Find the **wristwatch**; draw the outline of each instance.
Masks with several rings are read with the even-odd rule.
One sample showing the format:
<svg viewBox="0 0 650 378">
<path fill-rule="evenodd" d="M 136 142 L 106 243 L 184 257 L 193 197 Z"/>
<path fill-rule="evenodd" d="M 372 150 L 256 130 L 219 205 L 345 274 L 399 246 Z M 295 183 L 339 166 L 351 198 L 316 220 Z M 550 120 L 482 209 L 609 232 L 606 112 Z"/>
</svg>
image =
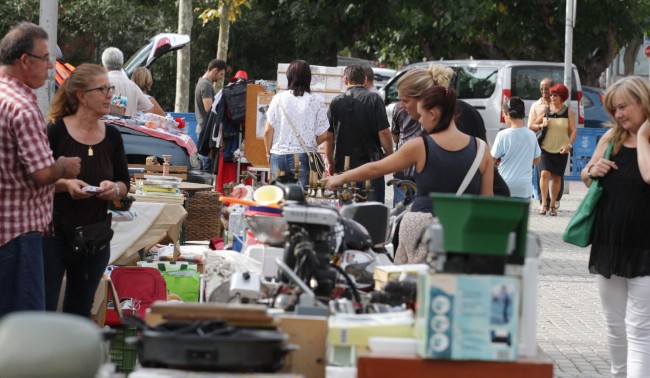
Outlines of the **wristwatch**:
<svg viewBox="0 0 650 378">
<path fill-rule="evenodd" d="M 593 180 L 594 178 L 595 177 L 591 176 L 590 171 L 591 169 L 594 165 L 593 164 L 591 165 L 587 168 L 586 176 L 590 179 Z"/>
</svg>

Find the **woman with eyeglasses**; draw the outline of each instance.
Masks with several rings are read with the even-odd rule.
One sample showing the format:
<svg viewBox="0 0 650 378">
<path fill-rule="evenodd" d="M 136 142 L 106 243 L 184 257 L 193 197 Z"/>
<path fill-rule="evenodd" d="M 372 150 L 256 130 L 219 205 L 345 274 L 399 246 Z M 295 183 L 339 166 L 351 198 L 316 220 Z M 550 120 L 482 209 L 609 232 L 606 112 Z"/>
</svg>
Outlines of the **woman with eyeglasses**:
<svg viewBox="0 0 650 378">
<path fill-rule="evenodd" d="M 57 306 L 63 275 L 67 274 L 63 311 L 89 317 L 97 287 L 109 261 L 110 254 L 111 218 L 107 216 L 108 202 L 123 198 L 129 191 L 129 177 L 122 137 L 116 127 L 105 123 L 100 119 L 108 113 L 114 89 L 109 82 L 106 69 L 96 64 L 82 64 L 76 68 L 62 84 L 54 97 L 48 116 L 50 123 L 47 130 L 51 148 L 54 156 L 77 156 L 81 158 L 81 170 L 76 179 L 62 179 L 56 182 L 55 189 L 53 223 L 54 227 L 54 237 L 48 237 L 44 246 L 46 309 L 54 311 Z M 79 227 L 84 227 L 84 236 L 74 230 Z"/>
<path fill-rule="evenodd" d="M 569 154 L 572 150 L 572 145 L 577 135 L 574 114 L 571 108 L 566 104 L 569 94 L 568 88 L 559 82 L 550 88 L 550 104 L 546 113 L 539 116 L 534 123 L 541 129 L 548 129 L 541 145 L 540 180 L 541 206 L 538 210 L 538 214 L 556 216 L 557 212 L 556 200 L 560 189 Z M 550 191 L 550 205 L 548 203 Z"/>
</svg>

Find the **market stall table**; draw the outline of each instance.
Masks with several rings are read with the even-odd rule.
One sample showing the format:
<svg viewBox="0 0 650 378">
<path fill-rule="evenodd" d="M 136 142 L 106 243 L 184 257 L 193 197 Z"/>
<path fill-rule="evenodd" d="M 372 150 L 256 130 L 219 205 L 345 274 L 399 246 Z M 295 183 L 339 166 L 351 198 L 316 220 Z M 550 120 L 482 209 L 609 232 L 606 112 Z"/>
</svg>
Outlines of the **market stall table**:
<svg viewBox="0 0 650 378">
<path fill-rule="evenodd" d="M 110 264 L 119 265 L 128 265 L 134 263 L 138 258 L 138 251 L 160 241 L 166 234 L 174 244 L 174 258 L 180 254 L 179 239 L 182 225 L 187 213 L 184 207 L 180 204 L 141 202 L 135 201 L 131 208 L 131 213 L 135 214 L 132 220 L 121 220 L 115 217 L 112 226 L 115 235 L 111 241 L 111 251 Z"/>
<path fill-rule="evenodd" d="M 532 359 L 521 359 L 512 362 L 482 361 L 437 360 L 403 357 L 405 358 L 374 355 L 359 356 L 357 363 L 358 378 L 377 378 L 402 376 L 407 377 L 433 377 L 455 378 L 476 377 L 549 378 L 553 378 L 553 365 L 550 360 L 538 358 Z"/>
</svg>

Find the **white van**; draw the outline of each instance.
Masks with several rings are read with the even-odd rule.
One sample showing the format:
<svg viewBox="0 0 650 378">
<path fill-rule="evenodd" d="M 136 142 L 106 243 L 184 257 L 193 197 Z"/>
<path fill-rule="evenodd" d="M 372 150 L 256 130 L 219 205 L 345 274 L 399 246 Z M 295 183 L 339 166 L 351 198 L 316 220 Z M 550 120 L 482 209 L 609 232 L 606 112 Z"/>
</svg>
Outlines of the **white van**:
<svg viewBox="0 0 650 378">
<path fill-rule="evenodd" d="M 564 77 L 564 63 L 526 61 L 472 60 L 450 60 L 448 61 L 433 61 L 417 63 L 407 66 L 385 85 L 380 91 L 386 103 L 389 120 L 392 115 L 392 109 L 399 100 L 397 92 L 397 82 L 402 75 L 409 70 L 416 67 L 427 67 L 431 64 L 440 64 L 450 67 L 456 72 L 449 86 L 455 89 L 458 97 L 476 108 L 483 118 L 486 128 L 488 142 L 492 144 L 498 131 L 506 126 L 500 110 L 504 98 L 514 96 L 521 97 L 525 101 L 527 115 L 532 104 L 541 97 L 539 86 L 541 80 L 547 77 L 551 78 L 554 83 L 563 83 Z M 571 93 L 571 107 L 576 117 L 576 127 L 584 127 L 584 113 L 582 103 L 582 89 L 577 69 L 573 66 Z"/>
</svg>

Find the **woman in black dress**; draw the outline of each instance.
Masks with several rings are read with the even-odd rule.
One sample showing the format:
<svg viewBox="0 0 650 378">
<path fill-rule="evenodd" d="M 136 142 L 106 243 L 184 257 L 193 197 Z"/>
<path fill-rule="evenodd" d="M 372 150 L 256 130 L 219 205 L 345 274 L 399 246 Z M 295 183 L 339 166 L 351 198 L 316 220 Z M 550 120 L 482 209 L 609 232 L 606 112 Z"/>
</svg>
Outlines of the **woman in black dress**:
<svg viewBox="0 0 650 378">
<path fill-rule="evenodd" d="M 591 185 L 594 178 L 598 178 L 604 191 L 597 208 L 589 265 L 590 272 L 596 274 L 607 331 L 611 360 L 612 377 L 647 377 L 650 371 L 650 238 L 648 217 L 650 206 L 650 87 L 645 79 L 637 77 L 627 77 L 612 85 L 605 95 L 604 104 L 615 125 L 601 138 L 590 161 L 580 174 L 586 185 Z M 602 158 L 609 142 L 613 143 L 613 149 L 609 159 Z"/>
<path fill-rule="evenodd" d="M 100 118 L 108 113 L 114 89 L 109 82 L 106 70 L 102 66 L 91 64 L 82 64 L 75 69 L 59 88 L 53 100 L 48 117 L 52 123 L 48 127 L 48 136 L 54 156 L 77 156 L 81 158 L 81 170 L 76 179 L 60 180 L 55 183 L 54 213 L 53 218 L 55 237 L 48 240 L 44 258 L 45 268 L 46 310 L 56 309 L 63 276 L 66 272 L 66 285 L 63 311 L 89 317 L 97 287 L 110 258 L 110 218 L 107 214 L 108 202 L 124 197 L 129 189 L 129 178 L 126 158 L 120 133 L 114 126 L 105 124 Z M 74 251 L 75 240 L 72 231 L 76 226 L 100 225 L 102 236 L 109 236 L 108 240 L 81 251 Z M 90 186 L 98 187 L 91 191 L 86 190 Z"/>
</svg>

